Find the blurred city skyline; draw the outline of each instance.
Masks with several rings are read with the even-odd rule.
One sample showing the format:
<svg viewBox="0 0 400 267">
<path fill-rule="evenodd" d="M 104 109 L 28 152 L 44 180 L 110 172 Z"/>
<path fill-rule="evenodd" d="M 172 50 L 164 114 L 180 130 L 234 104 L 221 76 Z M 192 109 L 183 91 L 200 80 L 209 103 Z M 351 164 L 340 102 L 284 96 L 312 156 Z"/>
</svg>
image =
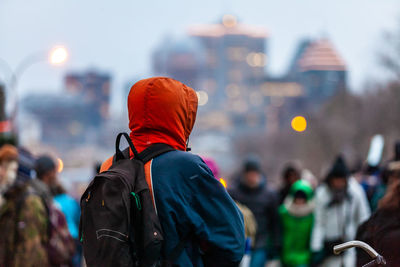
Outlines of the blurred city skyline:
<svg viewBox="0 0 400 267">
<path fill-rule="evenodd" d="M 213 23 L 219 20 L 223 14 L 234 14 L 242 23 L 265 27 L 269 33 L 268 49 L 269 53 L 268 66 L 270 73 L 279 74 L 285 72 L 299 40 L 305 37 L 316 38 L 326 36 L 331 40 L 348 65 L 350 90 L 357 91 L 368 77 L 384 78 L 384 74 L 377 61 L 377 48 L 383 44 L 383 33 L 396 27 L 398 23 L 400 3 L 395 0 L 379 1 L 365 1 L 359 0 L 349 1 L 341 0 L 329 3 L 316 0 L 296 2 L 286 0 L 277 2 L 267 1 L 212 1 L 208 0 L 199 2 L 169 1 L 150 1 L 134 3 L 129 1 L 112 2 L 102 1 L 57 1 L 43 0 L 32 2 L 27 2 L 20 0 L 1 0 L 0 5 L 0 34 L 5 41 L 0 43 L 0 56 L 14 69 L 24 57 L 34 52 L 49 49 L 55 45 L 64 45 L 68 49 L 70 56 L 69 61 L 62 67 L 53 67 L 48 64 L 37 64 L 28 69 L 19 82 L 18 90 L 23 94 L 31 93 L 35 90 L 58 91 L 62 88 L 63 77 L 68 71 L 83 70 L 93 68 L 109 72 L 113 77 L 113 90 L 121 91 L 128 80 L 151 76 L 151 56 L 155 48 L 167 37 L 181 37 L 186 35 L 189 26 L 198 24 Z"/>
</svg>

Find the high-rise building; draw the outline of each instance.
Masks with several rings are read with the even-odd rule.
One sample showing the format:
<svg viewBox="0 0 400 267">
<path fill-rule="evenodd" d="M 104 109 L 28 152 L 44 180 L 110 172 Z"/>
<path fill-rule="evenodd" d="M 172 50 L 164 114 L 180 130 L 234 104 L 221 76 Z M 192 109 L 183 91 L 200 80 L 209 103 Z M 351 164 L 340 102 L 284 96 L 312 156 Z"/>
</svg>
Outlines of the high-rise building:
<svg viewBox="0 0 400 267">
<path fill-rule="evenodd" d="M 200 104 L 208 104 L 201 110 L 229 110 L 233 112 L 245 112 L 248 108 L 248 100 L 255 83 L 260 82 L 264 75 L 264 68 L 267 62 L 266 49 L 266 40 L 268 36 L 266 29 L 259 27 L 242 24 L 233 15 L 225 15 L 219 23 L 215 24 L 196 25 L 189 27 L 188 32 L 189 38 L 179 42 L 164 42 L 153 55 L 153 72 L 158 75 L 167 75 L 184 82 L 198 91 L 201 99 Z"/>
<path fill-rule="evenodd" d="M 345 90 L 346 86 L 347 67 L 344 61 L 336 51 L 331 42 L 327 39 L 321 39 L 310 43 L 305 50 L 303 54 L 297 62 L 299 70 L 298 81 L 303 87 L 308 100 L 312 104 L 318 104 L 323 102 L 334 95 Z"/>
<path fill-rule="evenodd" d="M 110 85 L 111 81 L 111 76 L 108 74 L 101 73 L 94 71 L 87 71 L 89 72 L 77 73 L 70 73 L 66 75 L 64 79 L 66 92 L 74 96 L 79 96 L 84 102 L 87 108 L 88 115 L 91 119 L 91 126 L 97 127 L 101 125 L 103 121 L 107 120 L 109 116 L 110 105 L 111 95 L 110 97 L 111 89 Z"/>
<path fill-rule="evenodd" d="M 70 94 L 52 94 L 45 93 L 41 94 L 34 94 L 26 96 L 21 103 L 24 112 L 36 119 L 39 124 L 41 131 L 41 141 L 45 143 L 54 145 L 59 147 L 68 146 L 72 144 L 84 143 L 88 139 L 86 135 L 92 125 L 92 114 L 90 114 L 89 108 L 82 97 L 77 96 L 73 96 Z"/>
<path fill-rule="evenodd" d="M 225 15 L 220 23 L 214 24 L 196 25 L 189 28 L 188 33 L 201 44 L 204 49 L 205 61 L 204 69 L 202 75 L 202 83 L 199 88 L 207 93 L 208 97 L 208 108 L 217 110 L 222 108 L 229 111 L 242 113 L 249 109 L 249 105 L 250 97 L 255 84 L 259 82 L 264 76 L 264 69 L 267 62 L 266 47 L 266 42 L 268 35 L 266 29 L 260 27 L 247 25 L 237 21 L 236 17 L 229 15 Z"/>
</svg>

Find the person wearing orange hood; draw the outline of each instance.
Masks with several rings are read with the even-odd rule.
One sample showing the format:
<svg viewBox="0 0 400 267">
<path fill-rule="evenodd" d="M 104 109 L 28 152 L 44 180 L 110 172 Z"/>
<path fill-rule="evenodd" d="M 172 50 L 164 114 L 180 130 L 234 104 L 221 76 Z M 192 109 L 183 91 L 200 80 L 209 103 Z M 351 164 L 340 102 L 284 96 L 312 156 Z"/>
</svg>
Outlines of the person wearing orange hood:
<svg viewBox="0 0 400 267">
<path fill-rule="evenodd" d="M 182 240 L 187 240 L 185 248 L 173 264 L 173 266 L 238 266 L 244 253 L 245 242 L 243 218 L 237 207 L 224 188 L 201 158 L 187 151 L 187 146 L 190 134 L 194 125 L 197 111 L 197 98 L 196 93 L 193 89 L 174 79 L 163 77 L 155 77 L 142 80 L 133 85 L 128 97 L 129 127 L 131 131 L 130 138 L 139 153 L 153 144 L 162 143 L 169 145 L 175 150 L 160 155 L 145 164 L 145 174 L 164 235 L 163 255 L 169 255 Z M 108 169 L 112 163 L 112 156 L 101 167 L 101 172 Z"/>
</svg>

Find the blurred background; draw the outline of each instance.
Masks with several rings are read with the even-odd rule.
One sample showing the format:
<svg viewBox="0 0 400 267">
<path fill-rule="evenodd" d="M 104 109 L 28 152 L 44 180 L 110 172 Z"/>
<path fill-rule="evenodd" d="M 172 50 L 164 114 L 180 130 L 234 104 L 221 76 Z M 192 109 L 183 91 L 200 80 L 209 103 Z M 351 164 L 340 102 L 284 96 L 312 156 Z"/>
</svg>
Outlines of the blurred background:
<svg viewBox="0 0 400 267">
<path fill-rule="evenodd" d="M 113 154 L 116 133 L 128 130 L 126 99 L 131 86 L 140 79 L 152 76 L 169 76 L 185 83 L 197 91 L 199 99 L 198 117 L 190 141 L 193 152 L 214 158 L 221 168 L 222 175 L 228 178 L 239 169 L 240 163 L 249 153 L 259 155 L 266 175 L 273 186 L 279 187 L 279 175 L 285 163 L 290 162 L 310 171 L 319 179 L 337 153 L 343 153 L 354 172 L 393 157 L 392 148 L 400 135 L 400 2 L 396 0 L 373 1 L 357 0 L 338 0 L 329 2 L 316 0 L 246 1 L 184 1 L 172 0 L 168 1 L 42 0 L 33 1 L 15 0 L 0 0 L 0 128 L 2 140 L 14 140 L 35 154 L 49 153 L 58 159 L 61 182 L 72 192 L 92 178 L 94 166 Z M 378 142 L 374 164 L 366 162 L 374 135 Z"/>
</svg>

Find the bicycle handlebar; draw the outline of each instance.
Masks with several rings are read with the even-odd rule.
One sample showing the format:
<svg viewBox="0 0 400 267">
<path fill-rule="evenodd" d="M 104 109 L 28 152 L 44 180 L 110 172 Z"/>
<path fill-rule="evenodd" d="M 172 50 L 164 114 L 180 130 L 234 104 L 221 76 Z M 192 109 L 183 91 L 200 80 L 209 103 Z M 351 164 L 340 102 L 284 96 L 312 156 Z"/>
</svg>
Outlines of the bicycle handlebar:
<svg viewBox="0 0 400 267">
<path fill-rule="evenodd" d="M 354 240 L 356 241 L 351 241 L 341 244 L 334 246 L 333 250 L 334 254 L 338 255 L 339 254 L 345 250 L 346 250 L 353 247 L 357 247 L 362 249 L 370 255 L 374 260 L 363 266 L 367 267 L 368 266 L 373 266 L 374 264 L 381 265 L 386 265 L 386 260 L 370 246 L 364 242 L 358 241 Z"/>
<path fill-rule="evenodd" d="M 360 241 L 351 241 L 338 245 L 334 246 L 333 250 L 336 255 L 337 255 L 346 250 L 353 247 L 357 247 L 362 249 L 368 253 L 372 258 L 377 258 L 379 255 L 372 247 L 365 243 Z"/>
</svg>

